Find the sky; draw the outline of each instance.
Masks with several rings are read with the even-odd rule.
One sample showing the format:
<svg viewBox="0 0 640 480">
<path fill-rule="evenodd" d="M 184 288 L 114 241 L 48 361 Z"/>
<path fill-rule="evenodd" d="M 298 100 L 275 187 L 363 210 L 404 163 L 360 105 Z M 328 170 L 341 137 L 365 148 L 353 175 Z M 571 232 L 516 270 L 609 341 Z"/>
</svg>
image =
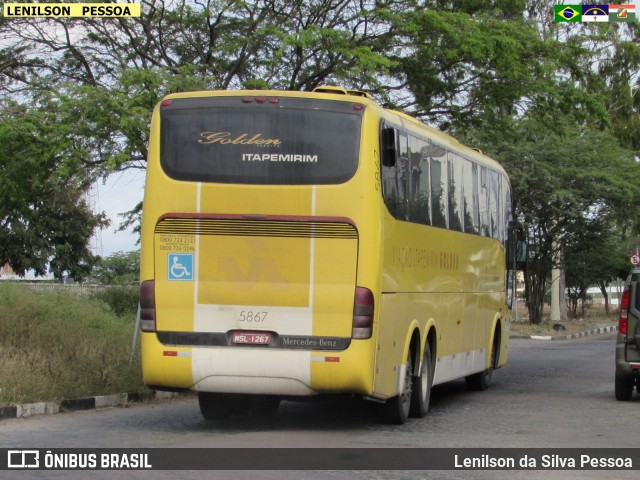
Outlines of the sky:
<svg viewBox="0 0 640 480">
<path fill-rule="evenodd" d="M 92 253 L 105 257 L 117 252 L 128 252 L 140 248 L 136 244 L 138 237 L 131 228 L 121 232 L 116 231 L 124 219 L 118 215 L 133 209 L 136 204 L 142 200 L 145 176 L 145 170 L 131 169 L 122 172 L 115 173 L 109 176 L 106 182 L 99 181 L 94 187 L 90 196 L 93 211 L 104 211 L 111 222 L 110 226 L 98 232 L 91 241 Z"/>
</svg>

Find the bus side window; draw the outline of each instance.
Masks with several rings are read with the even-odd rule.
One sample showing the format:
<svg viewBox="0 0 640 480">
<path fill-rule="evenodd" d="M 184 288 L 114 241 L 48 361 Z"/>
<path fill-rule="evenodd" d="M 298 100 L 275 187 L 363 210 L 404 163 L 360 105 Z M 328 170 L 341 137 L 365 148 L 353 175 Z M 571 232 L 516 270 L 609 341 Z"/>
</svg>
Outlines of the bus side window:
<svg viewBox="0 0 640 480">
<path fill-rule="evenodd" d="M 483 236 L 491 237 L 491 233 L 489 221 L 489 192 L 490 188 L 489 181 L 489 173 L 487 167 L 480 167 L 479 184 L 479 199 L 480 233 Z"/>
<path fill-rule="evenodd" d="M 510 186 L 507 177 L 504 175 L 500 175 L 501 187 L 502 215 L 503 215 L 502 220 L 503 218 L 502 224 L 507 234 L 503 236 L 503 241 L 506 243 L 508 240 L 508 227 L 509 223 L 512 217 L 511 195 Z"/>
<path fill-rule="evenodd" d="M 478 165 L 468 160 L 465 160 L 463 170 L 463 202 L 464 230 L 466 233 L 479 234 L 479 220 L 478 197 Z"/>
<path fill-rule="evenodd" d="M 410 196 L 410 205 L 409 220 L 416 223 L 427 225 L 431 225 L 430 216 L 430 208 L 429 204 L 430 198 L 429 171 L 429 163 L 427 154 L 424 154 L 428 144 L 424 140 L 411 136 L 409 138 L 410 162 L 411 183 Z"/>
<path fill-rule="evenodd" d="M 444 155 L 439 159 L 432 157 L 430 162 L 431 184 L 431 200 L 433 225 L 442 228 L 447 228 L 446 195 L 446 191 L 447 185 L 445 181 L 446 175 L 446 171 L 444 167 L 445 159 Z"/>
<path fill-rule="evenodd" d="M 492 237 L 502 242 L 504 241 L 504 237 L 500 190 L 500 176 L 498 172 L 490 171 L 490 215 L 491 233 Z"/>
<path fill-rule="evenodd" d="M 408 220 L 409 208 L 409 183 L 410 179 L 408 137 L 405 132 L 399 132 L 398 138 L 398 154 L 396 157 L 396 170 L 398 197 L 399 202 L 398 207 L 398 214 L 397 218 L 401 220 Z"/>
<path fill-rule="evenodd" d="M 463 231 L 461 215 L 460 200 L 462 198 L 463 182 L 462 174 L 463 164 L 463 158 L 453 153 L 448 151 L 448 203 L 449 229 L 456 231 Z"/>
<path fill-rule="evenodd" d="M 386 205 L 391 215 L 395 218 L 399 218 L 400 202 L 397 181 L 397 144 L 396 140 L 397 132 L 393 127 L 384 126 L 381 131 L 382 166 L 381 166 L 383 197 Z"/>
<path fill-rule="evenodd" d="M 387 167 L 395 167 L 396 163 L 396 132 L 395 128 L 384 126 L 381 132 L 381 138 L 382 162 L 382 166 Z"/>
</svg>

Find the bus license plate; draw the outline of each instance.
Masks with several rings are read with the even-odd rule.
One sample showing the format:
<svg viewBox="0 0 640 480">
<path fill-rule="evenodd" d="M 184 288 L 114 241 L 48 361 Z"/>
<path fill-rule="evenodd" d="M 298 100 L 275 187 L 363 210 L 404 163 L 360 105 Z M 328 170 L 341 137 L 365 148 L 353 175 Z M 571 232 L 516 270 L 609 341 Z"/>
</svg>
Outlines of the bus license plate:
<svg viewBox="0 0 640 480">
<path fill-rule="evenodd" d="M 272 335 L 271 332 L 257 332 L 237 331 L 233 331 L 232 334 L 232 343 L 237 344 L 265 345 L 270 344 L 272 339 Z"/>
</svg>

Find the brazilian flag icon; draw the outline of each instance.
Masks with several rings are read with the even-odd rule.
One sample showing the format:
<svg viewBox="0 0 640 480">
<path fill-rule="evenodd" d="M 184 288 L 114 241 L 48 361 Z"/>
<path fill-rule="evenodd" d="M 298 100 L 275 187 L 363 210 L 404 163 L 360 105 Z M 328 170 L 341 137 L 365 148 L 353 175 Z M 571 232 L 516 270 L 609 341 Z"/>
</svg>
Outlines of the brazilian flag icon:
<svg viewBox="0 0 640 480">
<path fill-rule="evenodd" d="M 581 22 L 582 18 L 582 5 L 554 5 L 554 18 L 555 22 Z"/>
</svg>

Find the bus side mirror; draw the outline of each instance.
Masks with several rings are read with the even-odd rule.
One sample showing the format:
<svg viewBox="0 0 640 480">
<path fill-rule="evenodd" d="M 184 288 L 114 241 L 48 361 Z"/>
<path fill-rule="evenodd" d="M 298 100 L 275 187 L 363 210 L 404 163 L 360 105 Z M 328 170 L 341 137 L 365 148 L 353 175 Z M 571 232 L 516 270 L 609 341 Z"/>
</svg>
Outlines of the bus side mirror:
<svg viewBox="0 0 640 480">
<path fill-rule="evenodd" d="M 523 240 L 524 234 L 522 226 L 519 222 L 511 221 L 509 225 L 507 245 L 507 268 L 510 270 L 526 270 L 527 262 L 527 245 L 525 240 Z"/>
<path fill-rule="evenodd" d="M 394 167 L 396 164 L 396 133 L 395 129 L 388 127 L 383 128 L 381 133 L 382 153 L 382 165 L 386 167 Z"/>
</svg>

